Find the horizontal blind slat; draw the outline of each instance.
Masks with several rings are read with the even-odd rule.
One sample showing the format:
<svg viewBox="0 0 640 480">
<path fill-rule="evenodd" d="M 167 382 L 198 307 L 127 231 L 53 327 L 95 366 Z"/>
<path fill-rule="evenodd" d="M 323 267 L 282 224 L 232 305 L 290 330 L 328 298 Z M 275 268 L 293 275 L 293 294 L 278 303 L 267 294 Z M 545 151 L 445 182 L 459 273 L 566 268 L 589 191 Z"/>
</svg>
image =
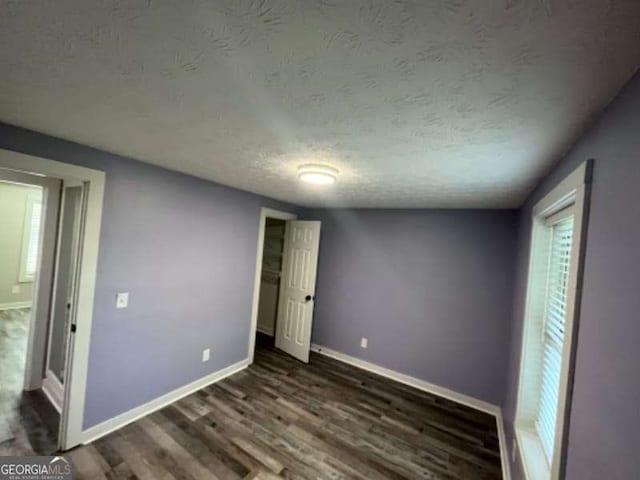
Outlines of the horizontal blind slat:
<svg viewBox="0 0 640 480">
<path fill-rule="evenodd" d="M 573 217 L 569 217 L 552 226 L 550 251 L 549 274 L 547 288 L 547 298 L 544 316 L 543 345 L 537 411 L 535 424 L 544 451 L 550 463 L 553 454 L 555 439 L 555 434 L 561 370 L 568 296 L 568 278 L 571 265 L 571 253 L 573 241 Z"/>
<path fill-rule="evenodd" d="M 35 201 L 32 206 L 28 244 L 25 266 L 26 274 L 30 276 L 35 275 L 38 261 L 38 250 L 40 234 L 41 215 L 42 205 L 40 201 Z"/>
</svg>

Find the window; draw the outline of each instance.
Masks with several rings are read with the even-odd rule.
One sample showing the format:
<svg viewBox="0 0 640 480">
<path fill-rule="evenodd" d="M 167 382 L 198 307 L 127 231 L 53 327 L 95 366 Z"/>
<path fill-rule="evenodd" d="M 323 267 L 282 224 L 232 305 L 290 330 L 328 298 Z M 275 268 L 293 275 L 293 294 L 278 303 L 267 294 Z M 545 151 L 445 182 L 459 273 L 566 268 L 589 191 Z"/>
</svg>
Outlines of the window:
<svg viewBox="0 0 640 480">
<path fill-rule="evenodd" d="M 551 241 L 549 267 L 549 276 L 546 297 L 546 303 L 542 336 L 542 363 L 540 374 L 540 387 L 537 400 L 536 427 L 546 458 L 550 461 L 553 454 L 557 413 L 558 392 L 560 384 L 560 376 L 566 317 L 568 279 L 573 233 L 574 217 L 571 213 L 551 227 Z"/>
<path fill-rule="evenodd" d="M 572 380 L 572 361 L 574 355 L 573 334 L 576 321 L 576 307 L 579 301 L 582 249 L 581 231 L 585 221 L 585 203 L 591 164 L 583 164 L 534 207 L 529 271 L 516 421 L 516 435 L 523 465 L 528 480 L 559 480 L 563 468 L 564 428 L 570 404 L 569 387 Z"/>
<path fill-rule="evenodd" d="M 27 195 L 24 225 L 20 269 L 19 282 L 30 282 L 34 281 L 35 276 L 38 265 L 39 243 L 40 239 L 42 212 L 42 196 L 41 192 L 34 192 Z"/>
</svg>

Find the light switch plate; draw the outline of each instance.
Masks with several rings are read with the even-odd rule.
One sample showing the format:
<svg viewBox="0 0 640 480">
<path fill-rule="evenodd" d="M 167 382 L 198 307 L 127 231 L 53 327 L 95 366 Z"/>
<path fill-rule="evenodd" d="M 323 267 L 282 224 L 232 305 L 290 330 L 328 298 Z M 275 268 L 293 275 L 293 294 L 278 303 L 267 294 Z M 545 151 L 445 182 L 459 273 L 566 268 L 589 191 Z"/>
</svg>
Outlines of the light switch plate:
<svg viewBox="0 0 640 480">
<path fill-rule="evenodd" d="M 202 353 L 202 362 L 206 362 L 209 361 L 210 357 L 210 349 L 208 348 L 206 349 L 204 349 Z"/>
<path fill-rule="evenodd" d="M 20 285 L 13 285 L 11 289 L 11 293 L 14 294 L 19 294 L 21 292 L 21 288 Z"/>
<path fill-rule="evenodd" d="M 123 293 L 117 293 L 116 298 L 116 308 L 119 309 L 127 308 L 128 306 L 128 301 L 129 295 L 128 291 Z"/>
<path fill-rule="evenodd" d="M 368 338 L 364 337 L 361 340 L 361 348 L 365 348 L 365 350 L 368 346 Z"/>
</svg>

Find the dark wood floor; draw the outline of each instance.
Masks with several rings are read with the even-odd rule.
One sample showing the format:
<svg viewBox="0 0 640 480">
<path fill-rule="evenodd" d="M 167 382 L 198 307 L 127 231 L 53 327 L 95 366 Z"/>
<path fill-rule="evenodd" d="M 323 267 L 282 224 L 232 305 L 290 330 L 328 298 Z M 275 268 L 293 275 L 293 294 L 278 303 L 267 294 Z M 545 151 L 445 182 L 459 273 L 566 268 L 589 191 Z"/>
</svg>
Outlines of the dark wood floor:
<svg viewBox="0 0 640 480">
<path fill-rule="evenodd" d="M 277 351 L 260 339 L 254 364 L 247 369 L 175 403 L 89 445 L 79 447 L 64 455 L 73 462 L 75 479 L 164 479 L 168 480 L 235 479 L 354 479 L 371 480 L 394 479 L 486 480 L 502 478 L 495 421 L 493 417 L 313 353 L 310 365 L 303 364 Z M 56 449 L 49 403 L 40 396 L 20 394 L 21 375 L 16 375 L 22 361 L 17 345 L 26 331 L 15 317 L 12 322 L 0 323 L 0 377 L 3 381 L 0 408 L 0 455 L 30 455 L 51 453 Z"/>
<path fill-rule="evenodd" d="M 271 348 L 260 345 L 257 351 L 254 365 L 216 384 L 206 388 L 93 443 L 65 454 L 73 461 L 76 479 L 138 478 L 143 479 L 327 479 L 466 479 L 480 480 L 501 478 L 495 418 L 313 353 L 310 365 L 304 365 Z"/>
<path fill-rule="evenodd" d="M 22 392 L 28 336 L 29 309 L 0 310 L 0 456 L 17 455 L 47 455 L 56 451 L 59 417 L 57 412 L 41 392 Z"/>
</svg>

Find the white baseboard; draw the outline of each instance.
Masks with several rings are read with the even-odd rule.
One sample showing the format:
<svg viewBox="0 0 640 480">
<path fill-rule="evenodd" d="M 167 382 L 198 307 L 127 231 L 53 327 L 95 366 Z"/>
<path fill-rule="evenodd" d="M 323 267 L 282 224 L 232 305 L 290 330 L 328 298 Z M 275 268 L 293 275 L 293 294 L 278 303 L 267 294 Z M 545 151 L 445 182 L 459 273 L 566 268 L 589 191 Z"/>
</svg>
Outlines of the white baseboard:
<svg viewBox="0 0 640 480">
<path fill-rule="evenodd" d="M 511 478 L 509 455 L 509 450 L 507 445 L 504 422 L 504 421 L 501 409 L 496 415 L 496 419 L 500 451 L 502 470 L 503 476 L 503 480 L 510 480 Z"/>
<path fill-rule="evenodd" d="M 265 328 L 258 325 L 257 327 L 257 331 L 266 335 L 271 336 L 273 337 L 274 335 L 273 327 L 272 329 Z"/>
<path fill-rule="evenodd" d="M 245 359 L 237 363 L 229 366 L 161 396 L 153 400 L 87 429 L 82 432 L 82 444 L 88 444 L 133 422 L 189 395 L 209 385 L 219 381 L 244 369 L 249 365 L 249 360 Z"/>
<path fill-rule="evenodd" d="M 499 439 L 501 460 L 504 480 L 510 480 L 510 473 L 507 448 L 501 409 L 499 406 L 425 381 L 381 366 L 313 343 L 310 350 L 334 359 L 418 389 L 447 399 L 495 416 Z"/>
<path fill-rule="evenodd" d="M 396 381 L 398 382 L 441 397 L 451 400 L 492 415 L 497 415 L 500 411 L 500 407 L 496 405 L 477 399 L 425 381 L 351 356 L 322 346 L 313 344 L 310 350 L 324 355 Z"/>
<path fill-rule="evenodd" d="M 33 302 L 29 301 L 24 301 L 22 302 L 14 302 L 0 303 L 0 310 L 9 310 L 16 309 L 31 308 Z"/>
<path fill-rule="evenodd" d="M 317 345 L 312 345 L 310 350 L 410 386 L 429 393 L 443 397 L 495 416 L 496 420 L 499 440 L 503 475 L 504 480 L 510 480 L 510 471 L 502 411 L 498 406 L 430 383 L 324 347 Z M 249 360 L 245 359 L 184 386 L 108 420 L 90 428 L 82 432 L 82 444 L 88 444 L 100 438 L 199 390 L 246 368 L 250 364 Z"/>
<path fill-rule="evenodd" d="M 57 379 L 53 373 L 47 372 L 42 382 L 42 389 L 45 394 L 58 413 L 62 413 L 62 406 L 64 395 L 64 388 L 61 382 Z"/>
</svg>

